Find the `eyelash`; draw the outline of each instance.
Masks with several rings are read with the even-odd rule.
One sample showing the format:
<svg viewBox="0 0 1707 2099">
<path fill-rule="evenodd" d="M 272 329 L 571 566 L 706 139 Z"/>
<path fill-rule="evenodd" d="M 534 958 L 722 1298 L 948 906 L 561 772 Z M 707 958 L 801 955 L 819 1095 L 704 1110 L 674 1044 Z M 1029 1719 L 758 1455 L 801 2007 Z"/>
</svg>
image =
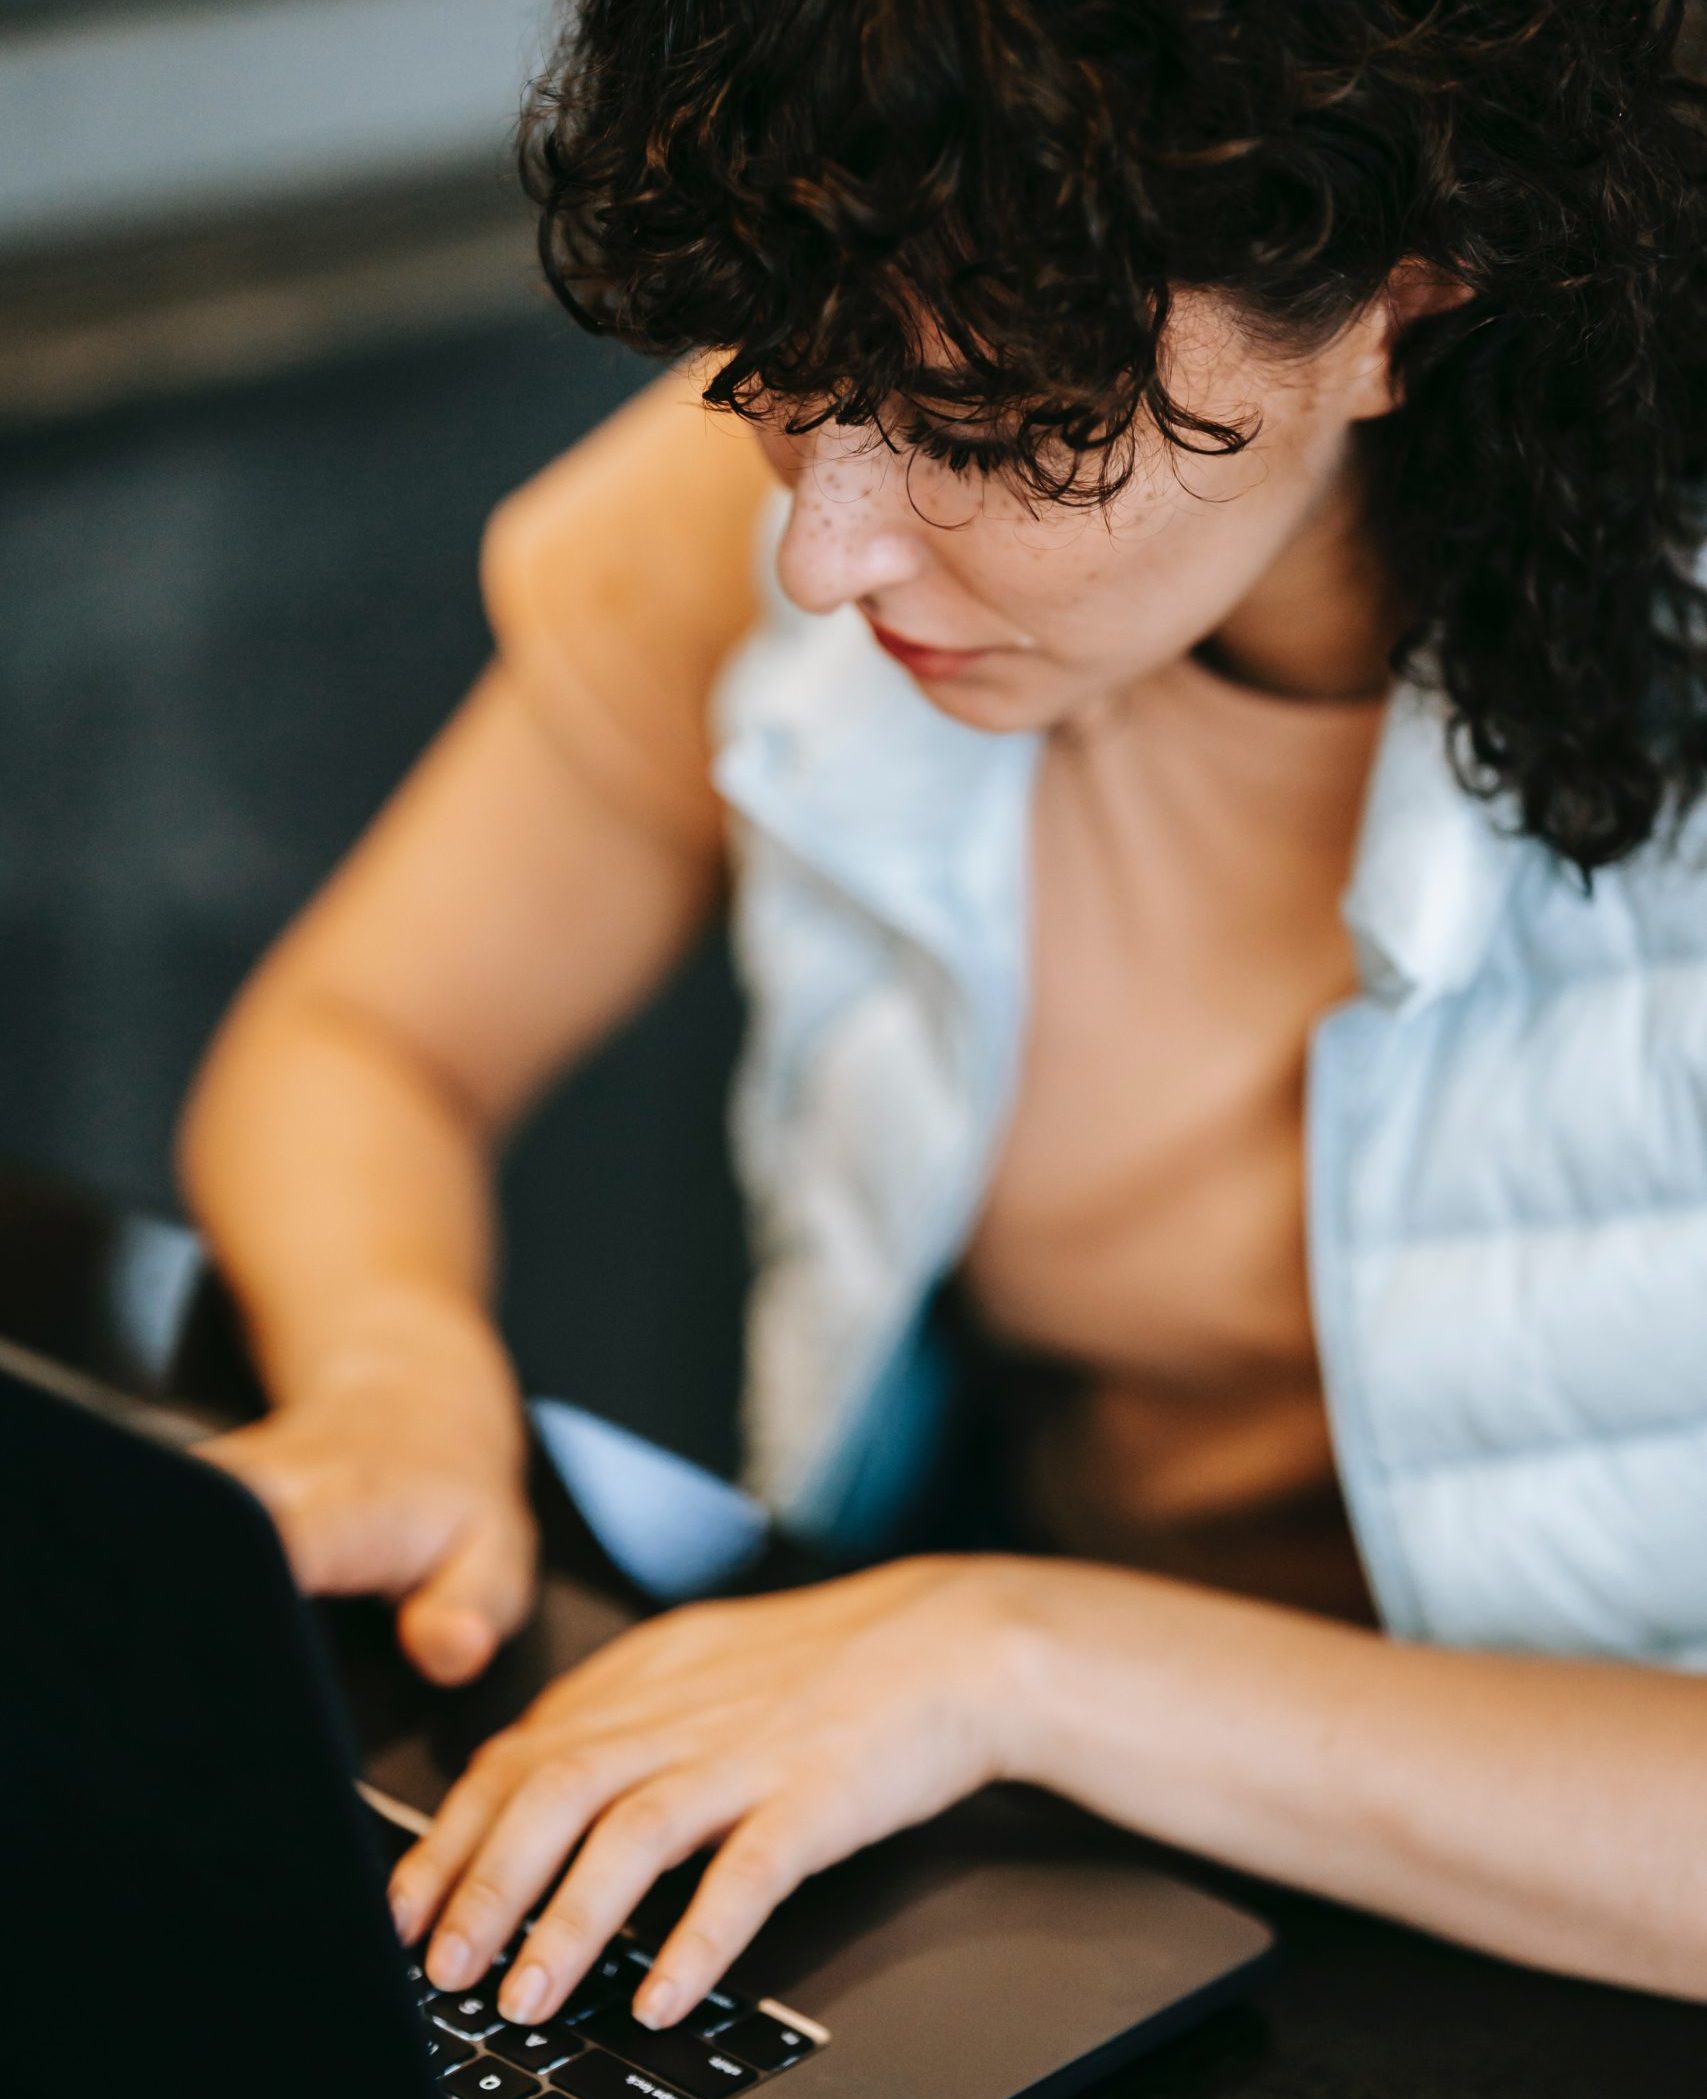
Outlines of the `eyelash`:
<svg viewBox="0 0 1707 2099">
<path fill-rule="evenodd" d="M 915 423 L 904 432 L 906 439 L 929 458 L 945 465 L 952 474 L 961 475 L 971 472 L 986 478 L 998 471 L 1002 458 L 994 448 L 981 446 L 953 436 L 936 426 Z"/>
</svg>

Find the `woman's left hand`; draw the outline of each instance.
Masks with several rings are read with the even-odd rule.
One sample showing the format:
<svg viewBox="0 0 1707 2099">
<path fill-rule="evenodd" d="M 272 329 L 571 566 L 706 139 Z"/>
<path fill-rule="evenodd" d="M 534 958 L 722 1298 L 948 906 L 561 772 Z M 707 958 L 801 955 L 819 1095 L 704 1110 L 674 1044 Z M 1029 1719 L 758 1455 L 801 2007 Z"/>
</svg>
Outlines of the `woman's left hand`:
<svg viewBox="0 0 1707 2099">
<path fill-rule="evenodd" d="M 993 1554 L 907 1558 L 795 1592 L 690 1604 L 632 1628 L 550 1686 L 520 1720 L 485 1744 L 447 1796 L 429 1832 L 396 1866 L 390 1890 L 400 1933 L 409 1944 L 437 1917 L 425 1964 L 431 1981 L 447 1990 L 470 1987 L 581 1846 L 504 1977 L 498 2010 L 517 2023 L 536 2023 L 555 2011 L 662 1871 L 721 1838 L 719 1847 L 635 2000 L 636 2015 L 663 2027 L 697 2004 L 778 1904 L 804 1877 L 1011 1772 L 1018 1701 L 1009 1695 L 1009 1596 L 1022 1563 Z"/>
</svg>

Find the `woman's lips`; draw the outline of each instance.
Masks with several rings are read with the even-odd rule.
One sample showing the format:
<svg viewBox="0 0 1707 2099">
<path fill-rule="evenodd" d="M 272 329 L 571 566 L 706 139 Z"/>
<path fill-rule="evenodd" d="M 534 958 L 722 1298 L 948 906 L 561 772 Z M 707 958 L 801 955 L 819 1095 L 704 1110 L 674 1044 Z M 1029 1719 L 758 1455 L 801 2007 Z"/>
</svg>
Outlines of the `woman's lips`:
<svg viewBox="0 0 1707 2099">
<path fill-rule="evenodd" d="M 871 621 L 871 630 L 879 645 L 916 675 L 931 677 L 951 677 L 990 651 L 985 649 L 953 650 L 924 646 L 892 633 Z"/>
</svg>

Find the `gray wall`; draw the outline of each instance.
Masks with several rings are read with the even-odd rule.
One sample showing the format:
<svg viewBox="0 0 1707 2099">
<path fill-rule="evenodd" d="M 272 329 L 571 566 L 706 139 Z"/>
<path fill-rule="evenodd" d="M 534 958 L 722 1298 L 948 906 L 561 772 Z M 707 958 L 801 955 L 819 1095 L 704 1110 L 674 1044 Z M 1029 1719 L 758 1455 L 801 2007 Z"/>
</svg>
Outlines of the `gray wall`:
<svg viewBox="0 0 1707 2099">
<path fill-rule="evenodd" d="M 0 11 L 0 249 L 155 223 L 176 213 L 266 201 L 312 189 L 501 155 L 525 79 L 545 46 L 551 0 L 248 0 L 248 4 Z"/>
</svg>

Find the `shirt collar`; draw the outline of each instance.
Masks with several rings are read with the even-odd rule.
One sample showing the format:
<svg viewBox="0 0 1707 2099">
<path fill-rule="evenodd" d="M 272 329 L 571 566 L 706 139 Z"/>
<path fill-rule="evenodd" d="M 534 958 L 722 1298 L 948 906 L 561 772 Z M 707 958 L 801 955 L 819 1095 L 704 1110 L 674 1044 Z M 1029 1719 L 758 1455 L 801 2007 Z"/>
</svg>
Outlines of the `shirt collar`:
<svg viewBox="0 0 1707 2099">
<path fill-rule="evenodd" d="M 1387 717 L 1373 763 L 1351 874 L 1339 908 L 1352 938 L 1364 989 L 1376 1002 L 1404 1014 L 1468 985 L 1483 960 L 1528 842 L 1509 831 L 1510 800 L 1482 801 L 1460 785 L 1448 753 L 1449 705 L 1440 692 L 1401 680 L 1389 698 Z"/>
</svg>

